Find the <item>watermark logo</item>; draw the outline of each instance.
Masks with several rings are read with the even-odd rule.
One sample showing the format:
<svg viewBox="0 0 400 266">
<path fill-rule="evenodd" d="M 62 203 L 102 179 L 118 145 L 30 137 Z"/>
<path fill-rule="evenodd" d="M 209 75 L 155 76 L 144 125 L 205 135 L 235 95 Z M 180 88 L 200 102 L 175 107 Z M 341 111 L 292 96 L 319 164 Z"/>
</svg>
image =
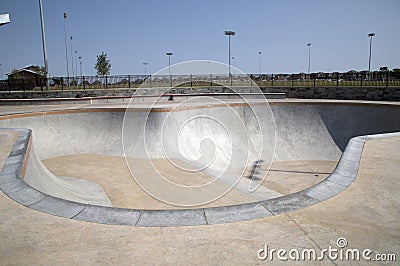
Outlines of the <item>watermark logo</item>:
<svg viewBox="0 0 400 266">
<path fill-rule="evenodd" d="M 330 246 L 321 250 L 309 249 L 292 249 L 288 250 L 284 249 L 277 249 L 271 248 L 267 245 L 257 251 L 257 255 L 258 259 L 263 260 L 273 261 L 277 260 L 282 261 L 321 261 L 327 259 L 334 261 L 362 261 L 360 260 L 369 261 L 377 261 L 381 262 L 388 261 L 396 261 L 396 254 L 392 253 L 376 253 L 369 249 L 347 248 L 348 244 L 347 240 L 341 236 L 336 242 L 336 247 Z"/>
<path fill-rule="evenodd" d="M 216 200 L 228 193 L 240 182 L 248 187 L 247 192 L 254 192 L 261 184 L 267 175 L 275 153 L 275 121 L 268 102 L 260 89 L 249 76 L 235 69 L 235 76 L 227 75 L 228 66 L 219 62 L 207 61 L 190 61 L 170 66 L 148 77 L 136 91 L 128 105 L 123 119 L 122 136 L 124 155 L 129 169 L 136 182 L 146 193 L 163 202 L 180 207 L 189 207 L 203 205 Z M 177 177 L 188 176 L 194 173 L 204 174 L 208 176 L 196 183 L 183 182 Z M 204 91 L 190 91 L 193 83 L 204 85 Z M 159 161 L 167 162 L 170 167 L 172 174 L 167 173 Z M 158 82 L 165 85 L 157 88 Z M 247 84 L 243 88 L 237 84 Z"/>
<path fill-rule="evenodd" d="M 336 243 L 339 248 L 345 248 L 348 244 L 347 240 L 344 238 L 341 237 L 337 239 Z"/>
</svg>

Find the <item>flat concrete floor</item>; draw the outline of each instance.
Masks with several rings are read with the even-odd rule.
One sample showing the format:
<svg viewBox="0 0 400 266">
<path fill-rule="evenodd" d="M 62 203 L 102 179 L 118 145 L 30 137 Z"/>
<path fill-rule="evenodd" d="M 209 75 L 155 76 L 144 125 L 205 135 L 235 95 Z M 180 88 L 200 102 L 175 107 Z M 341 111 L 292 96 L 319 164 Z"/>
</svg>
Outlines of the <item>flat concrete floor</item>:
<svg viewBox="0 0 400 266">
<path fill-rule="evenodd" d="M 96 224 L 65 219 L 38 212 L 19 205 L 0 192 L 0 265 L 31 265 L 80 264 L 89 265 L 112 264 L 126 265 L 141 264 L 159 264 L 186 265 L 190 264 L 233 265 L 264 264 L 273 263 L 258 260 L 256 252 L 266 244 L 271 248 L 297 249 L 312 248 L 319 251 L 330 246 L 336 247 L 336 240 L 340 237 L 346 238 L 349 248 L 363 249 L 368 248 L 377 253 L 395 253 L 400 260 L 400 177 L 400 137 L 367 141 L 365 145 L 357 178 L 345 191 L 322 203 L 296 211 L 252 221 L 206 226 L 182 227 L 145 228 Z M 331 261 L 326 259 L 315 263 L 317 265 L 349 265 L 348 261 Z M 293 263 L 275 259 L 273 265 L 289 265 Z M 356 264 L 374 264 L 370 262 L 360 261 Z M 384 265 L 399 265 L 393 262 Z M 309 263 L 299 261 L 300 265 Z"/>
<path fill-rule="evenodd" d="M 102 186 L 112 203 L 114 207 L 142 209 L 176 209 L 180 207 L 167 204 L 155 199 L 147 194 L 140 188 L 132 177 L 130 173 L 124 158 L 113 156 L 89 154 L 81 154 L 79 155 L 71 155 L 47 159 L 43 161 L 46 167 L 55 175 L 82 178 L 95 182 Z M 334 169 L 337 162 L 329 161 L 293 161 L 291 162 L 274 162 L 263 184 L 263 186 L 280 194 L 285 195 L 290 194 L 305 189 L 314 185 L 327 177 Z M 167 159 L 152 159 L 154 167 L 164 176 L 176 184 L 189 186 L 194 185 L 201 185 L 213 181 L 212 177 L 203 173 L 192 173 L 180 170 L 172 165 Z M 241 191 L 237 189 L 232 189 L 231 191 L 216 201 L 198 207 L 204 207 L 225 206 L 257 201 L 258 199 L 246 191 Z M 144 159 L 134 158 L 132 162 L 131 166 L 136 166 L 138 170 L 143 165 L 142 160 Z M 148 175 L 150 173 L 143 168 L 138 174 Z M 226 186 L 219 182 L 215 182 L 215 186 Z"/>
<path fill-rule="evenodd" d="M 0 163 L 1 167 L 2 167 L 9 154 L 15 143 L 18 137 L 18 132 L 11 130 L 2 130 L 0 133 L 0 148 L 1 146 L 0 153 Z"/>
</svg>

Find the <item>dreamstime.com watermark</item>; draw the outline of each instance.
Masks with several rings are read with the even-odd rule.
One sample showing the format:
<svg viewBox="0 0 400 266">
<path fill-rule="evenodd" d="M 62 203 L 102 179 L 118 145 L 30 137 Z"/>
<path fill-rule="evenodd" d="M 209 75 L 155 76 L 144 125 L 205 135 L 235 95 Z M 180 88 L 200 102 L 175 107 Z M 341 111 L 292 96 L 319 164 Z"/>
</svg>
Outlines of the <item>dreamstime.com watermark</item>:
<svg viewBox="0 0 400 266">
<path fill-rule="evenodd" d="M 275 120 L 267 98 L 251 77 L 235 68 L 235 74 L 240 73 L 240 82 L 251 85 L 248 90 L 232 84 L 232 76 L 225 72 L 231 67 L 219 62 L 204 60 L 197 60 L 179 63 L 154 73 L 141 84 L 127 105 L 122 124 L 122 146 L 125 159 L 132 177 L 135 181 L 147 194 L 160 201 L 173 206 L 188 207 L 201 206 L 218 200 L 240 184 L 241 189 L 247 185 L 247 193 L 253 193 L 261 186 L 267 175 L 275 155 L 276 139 Z M 188 94 L 176 94 L 193 81 L 201 82 L 217 93 L 206 93 L 193 97 Z M 154 87 L 153 82 L 166 80 L 171 85 L 167 87 Z M 198 173 L 209 176 L 198 182 L 191 177 Z M 135 158 L 140 158 L 140 168 Z M 171 81 L 172 76 L 181 78 Z M 226 94 L 218 96 L 218 91 Z M 197 76 L 194 81 L 192 74 Z"/>
<path fill-rule="evenodd" d="M 277 249 L 269 248 L 267 244 L 261 249 L 259 249 L 257 253 L 258 259 L 272 261 L 276 260 L 285 261 L 321 261 L 325 259 L 329 259 L 333 261 L 358 261 L 363 260 L 367 261 L 388 262 L 392 262 L 396 261 L 396 254 L 382 253 L 375 253 L 370 249 L 365 249 L 361 250 L 356 248 L 353 249 L 347 248 L 348 243 L 346 239 L 341 237 L 337 239 L 336 243 L 337 247 L 330 246 L 319 251 L 312 249 L 293 249 L 289 250 L 283 249 Z"/>
</svg>

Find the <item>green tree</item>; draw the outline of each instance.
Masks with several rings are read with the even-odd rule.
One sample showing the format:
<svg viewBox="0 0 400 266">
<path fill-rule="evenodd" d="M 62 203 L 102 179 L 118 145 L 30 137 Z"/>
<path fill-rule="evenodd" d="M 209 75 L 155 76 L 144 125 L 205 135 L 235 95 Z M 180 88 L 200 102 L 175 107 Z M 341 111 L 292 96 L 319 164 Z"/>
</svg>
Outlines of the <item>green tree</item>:
<svg viewBox="0 0 400 266">
<path fill-rule="evenodd" d="M 105 76 L 110 74 L 111 67 L 110 60 L 108 60 L 107 55 L 106 53 L 102 52 L 100 56 L 99 54 L 97 57 L 97 61 L 95 65 L 95 68 L 97 72 L 97 75 Z"/>
<path fill-rule="evenodd" d="M 20 71 L 14 68 L 11 72 L 11 73 L 13 76 L 13 77 L 17 79 L 18 77 L 19 79 L 19 75 L 18 72 Z"/>
<path fill-rule="evenodd" d="M 36 66 L 37 68 L 37 73 L 43 78 L 45 78 L 47 76 L 47 72 L 45 67 L 43 66 Z"/>
<path fill-rule="evenodd" d="M 386 66 L 382 66 L 384 67 L 380 67 L 379 71 L 382 72 L 388 72 L 389 70 L 390 69 Z"/>
<path fill-rule="evenodd" d="M 392 77 L 393 77 L 397 79 L 400 79 L 400 68 L 395 68 L 391 71 Z"/>
</svg>

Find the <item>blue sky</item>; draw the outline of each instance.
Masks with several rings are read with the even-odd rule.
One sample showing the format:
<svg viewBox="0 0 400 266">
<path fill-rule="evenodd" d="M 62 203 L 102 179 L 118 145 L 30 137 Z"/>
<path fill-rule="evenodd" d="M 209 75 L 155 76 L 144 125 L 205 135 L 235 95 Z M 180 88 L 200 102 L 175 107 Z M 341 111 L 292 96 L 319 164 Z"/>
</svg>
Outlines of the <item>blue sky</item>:
<svg viewBox="0 0 400 266">
<path fill-rule="evenodd" d="M 147 72 L 152 73 L 168 66 L 168 57 L 164 54 L 170 51 L 175 54 L 170 58 L 172 63 L 203 59 L 228 63 L 228 41 L 223 30 L 235 30 L 237 35 L 232 38 L 232 54 L 235 58 L 234 63 L 236 67 L 247 73 L 258 73 L 258 52 L 262 51 L 262 73 L 286 73 L 307 72 L 308 62 L 308 52 L 306 44 L 311 41 L 311 71 L 334 71 L 363 70 L 368 68 L 369 40 L 367 34 L 374 31 L 377 35 L 373 40 L 372 69 L 377 69 L 381 66 L 387 66 L 391 69 L 400 66 L 400 0 L 384 0 L 290 1 L 286 0 L 274 1 L 244 1 L 174 0 L 168 1 L 134 0 L 92 0 L 43 0 L 43 5 L 50 76 L 66 75 L 63 11 L 67 13 L 67 36 L 73 36 L 73 47 L 83 59 L 84 72 L 87 76 L 95 74 L 94 66 L 97 54 L 103 51 L 108 54 L 112 65 L 111 74 L 142 74 L 144 70 L 143 62 L 148 62 Z M 0 13 L 10 13 L 11 23 L 0 27 L 0 74 L 4 79 L 4 74 L 14 69 L 31 64 L 43 65 L 43 59 L 39 10 L 39 0 L 0 0 Z"/>
</svg>

